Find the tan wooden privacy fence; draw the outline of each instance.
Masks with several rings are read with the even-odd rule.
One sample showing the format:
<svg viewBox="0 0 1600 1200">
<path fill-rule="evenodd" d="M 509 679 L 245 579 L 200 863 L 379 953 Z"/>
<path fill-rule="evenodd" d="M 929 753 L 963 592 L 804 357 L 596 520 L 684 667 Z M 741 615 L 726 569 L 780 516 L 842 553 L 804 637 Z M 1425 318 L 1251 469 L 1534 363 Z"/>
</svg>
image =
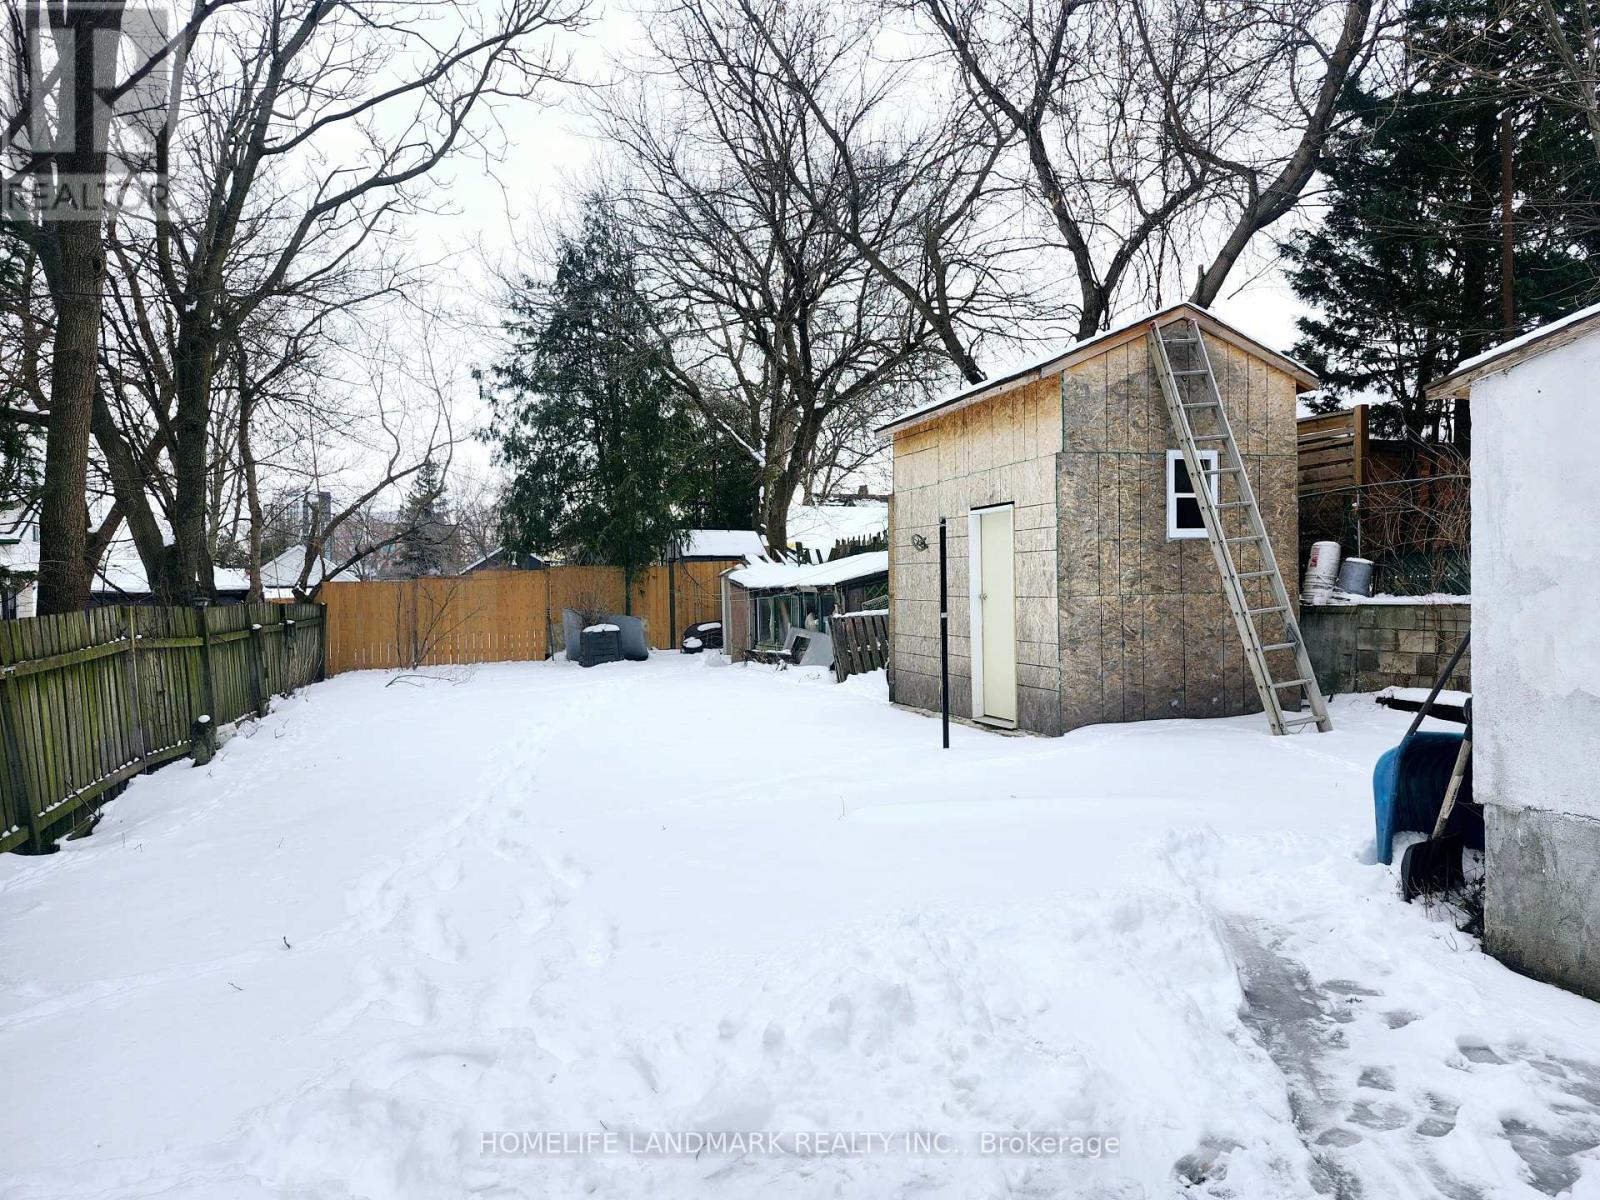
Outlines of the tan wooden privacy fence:
<svg viewBox="0 0 1600 1200">
<path fill-rule="evenodd" d="M 482 571 L 464 576 L 395 581 L 325 583 L 317 595 L 327 611 L 327 672 L 505 661 L 536 661 L 550 656 L 552 624 L 559 625 L 563 608 L 574 607 L 620 613 L 626 611 L 624 573 L 620 568 L 600 566 L 561 566 L 531 571 Z M 652 647 L 674 649 L 683 628 L 692 622 L 721 620 L 721 574 L 740 560 L 714 560 L 657 565 L 635 574 L 631 612 L 644 620 Z"/>
<path fill-rule="evenodd" d="M 1349 409 L 1322 415 L 1301 418 L 1297 421 L 1298 485 L 1301 498 L 1360 485 L 1366 482 L 1368 449 L 1365 404 Z"/>
<path fill-rule="evenodd" d="M 319 677 L 323 655 L 323 615 L 318 604 L 260 604 L 210 608 L 115 607 L 0 623 L 0 852 L 27 845 L 37 850 L 69 829 L 85 808 L 110 789 L 146 769 L 190 752 L 199 733 L 206 742 L 218 727 L 253 712 L 264 715 L 270 695 L 288 692 Z"/>
</svg>

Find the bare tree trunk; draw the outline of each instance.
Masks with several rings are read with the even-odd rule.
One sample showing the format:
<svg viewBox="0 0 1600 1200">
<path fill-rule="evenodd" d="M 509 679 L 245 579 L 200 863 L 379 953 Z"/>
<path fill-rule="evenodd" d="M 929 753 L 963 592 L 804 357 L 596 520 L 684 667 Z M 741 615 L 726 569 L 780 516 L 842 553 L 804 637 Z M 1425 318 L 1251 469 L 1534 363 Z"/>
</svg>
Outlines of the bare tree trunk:
<svg viewBox="0 0 1600 1200">
<path fill-rule="evenodd" d="M 97 390 L 94 400 L 93 427 L 95 439 L 105 460 L 118 508 L 127 521 L 141 560 L 145 565 L 148 583 L 153 595 L 164 603 L 170 599 L 167 583 L 167 552 L 162 531 L 151 508 L 146 471 L 118 428 L 103 393 Z"/>
<path fill-rule="evenodd" d="M 248 385 L 246 355 L 241 349 L 238 356 L 239 421 L 238 444 L 248 515 L 247 569 L 249 585 L 247 600 L 257 602 L 265 598 L 261 574 L 262 562 L 262 530 L 264 526 L 264 516 L 260 498 L 257 464 L 251 439 L 251 423 L 254 417 L 254 397 Z"/>
<path fill-rule="evenodd" d="M 55 267 L 50 273 L 50 288 L 56 312 L 49 422 L 40 510 L 40 561 L 38 579 L 38 613 L 44 615 L 82 610 L 88 602 L 93 564 L 86 561 L 88 514 L 85 498 L 93 404 L 97 377 L 101 299 L 106 267 L 98 221 L 70 218 L 59 220 L 45 261 Z"/>
<path fill-rule="evenodd" d="M 175 603 L 187 604 L 198 596 L 210 597 L 214 591 L 206 540 L 210 459 L 208 443 L 211 393 L 215 351 L 209 342 L 185 331 L 180 337 L 176 361 L 176 390 L 172 453 L 174 473 L 173 544 L 173 582 Z"/>
<path fill-rule="evenodd" d="M 123 12 L 121 0 L 101 4 L 51 8 L 48 25 L 63 59 L 57 103 L 60 125 L 55 146 L 32 146 L 30 168 L 48 207 L 40 226 L 17 230 L 38 247 L 56 315 L 45 470 L 41 496 L 38 610 L 41 615 L 80 610 L 87 605 L 93 564 L 87 561 L 88 516 L 85 498 L 106 264 L 99 188 L 106 178 L 109 122 L 103 100 L 114 84 Z M 80 191 L 86 206 L 62 198 L 56 189 L 62 183 Z M 29 97 L 29 104 L 43 104 L 43 97 Z"/>
</svg>

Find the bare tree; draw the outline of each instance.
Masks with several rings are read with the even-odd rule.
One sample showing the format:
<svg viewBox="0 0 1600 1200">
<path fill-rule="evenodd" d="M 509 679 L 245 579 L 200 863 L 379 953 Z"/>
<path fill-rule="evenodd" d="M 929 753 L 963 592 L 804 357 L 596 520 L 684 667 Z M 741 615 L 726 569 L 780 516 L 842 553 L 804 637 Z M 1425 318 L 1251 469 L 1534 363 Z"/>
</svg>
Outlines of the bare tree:
<svg viewBox="0 0 1600 1200">
<path fill-rule="evenodd" d="M 1194 0 L 1148 0 L 1112 6 L 1077 0 L 1041 7 L 1022 0 L 905 0 L 928 22 L 962 79 L 1015 142 L 1025 165 L 1023 177 L 1070 259 L 1078 294 L 1076 334 L 1085 338 L 1107 326 L 1124 292 L 1133 289 L 1156 301 L 1175 284 L 1183 262 L 1203 261 L 1192 295 L 1197 304 L 1212 304 L 1253 237 L 1297 206 L 1338 116 L 1340 92 L 1371 54 L 1379 32 L 1371 0 L 1286 0 L 1229 8 Z"/>
<path fill-rule="evenodd" d="M 771 60 L 766 66 L 803 102 L 813 135 L 783 166 L 807 202 L 934 334 L 933 344 L 968 383 L 985 379 L 978 357 L 978 343 L 998 329 L 1013 337 L 1018 323 L 1045 312 L 1051 301 L 1037 274 L 1025 281 L 1016 269 L 1038 246 L 1018 231 L 997 166 L 1009 146 L 1009 131 L 993 110 L 960 86 L 948 95 L 916 57 L 886 58 L 878 49 L 888 32 L 880 12 L 842 11 L 833 5 L 770 5 L 758 0 L 734 0 L 723 8 L 693 0 L 680 9 L 700 31 L 703 45 L 729 67 L 739 66 L 732 49 L 754 40 Z"/>
<path fill-rule="evenodd" d="M 1232 9 L 1196 0 L 1164 0 L 1130 5 L 1151 82 L 1161 98 L 1163 127 L 1177 147 L 1208 171 L 1214 184 L 1208 189 L 1209 213 L 1233 210 L 1232 222 L 1210 262 L 1199 271 L 1191 299 L 1202 307 L 1212 305 L 1253 237 L 1295 209 L 1340 118 L 1340 95 L 1373 52 L 1385 23 L 1373 19 L 1374 0 L 1278 0 L 1271 4 Z"/>
<path fill-rule="evenodd" d="M 106 257 L 102 244 L 102 222 L 116 206 L 116 187 L 107 203 L 109 158 L 114 126 L 129 124 L 148 133 L 152 108 L 163 110 L 162 98 L 149 93 L 158 66 L 172 60 L 225 1 L 197 4 L 185 26 L 172 36 L 139 20 L 131 70 L 119 72 L 126 5 L 119 0 L 90 4 L 50 4 L 9 0 L 5 8 L 6 112 L 0 176 L 7 202 L 0 218 L 6 233 L 26 243 L 38 257 L 54 310 L 49 378 L 48 421 L 40 518 L 39 612 L 46 614 L 80 609 L 87 601 L 94 562 L 86 500 Z M 13 196 L 28 196 L 31 203 L 12 205 Z"/>
<path fill-rule="evenodd" d="M 668 350 L 668 370 L 681 393 L 748 452 L 760 475 L 762 530 L 773 549 L 785 549 L 787 509 L 812 464 L 820 435 L 834 412 L 878 400 L 882 410 L 936 365 L 937 334 L 843 230 L 852 220 L 837 210 L 852 203 L 846 168 L 818 124 L 814 106 L 786 84 L 771 45 L 749 35 L 738 11 L 724 12 L 708 3 L 681 4 L 651 24 L 652 49 L 664 69 L 661 85 L 624 91 L 605 100 L 601 122 L 627 166 L 615 186 L 614 210 L 631 234 L 658 326 L 651 335 Z M 891 254 L 891 227 L 878 226 L 879 250 Z"/>
<path fill-rule="evenodd" d="M 392 0 L 264 0 L 229 22 L 230 38 L 210 45 L 211 58 L 190 54 L 185 68 L 207 131 L 193 143 L 181 146 L 169 125 L 157 149 L 163 157 L 183 152 L 200 182 L 192 211 L 180 219 L 173 205 L 157 224 L 154 251 L 167 302 L 175 315 L 172 560 L 168 576 L 175 597 L 210 589 L 205 533 L 208 440 L 216 372 L 227 347 L 262 303 L 318 293 L 348 272 L 367 242 L 394 236 L 397 218 L 426 206 L 416 187 L 458 148 L 477 144 L 471 118 L 486 98 L 530 95 L 565 72 L 546 44 L 551 33 L 575 28 L 583 20 L 583 0 L 510 0 L 494 13 L 464 4 L 401 3 Z"/>
<path fill-rule="evenodd" d="M 1212 184 L 1209 165 L 1164 133 L 1160 100 L 1141 69 L 1136 29 L 1126 7 L 1075 0 L 1040 7 L 1024 0 L 909 0 L 933 28 L 964 82 L 1018 144 L 1031 193 L 1042 206 L 1071 261 L 1077 287 L 1076 336 L 1088 337 L 1108 325 L 1120 292 L 1141 261 Z"/>
<path fill-rule="evenodd" d="M 474 471 L 457 468 L 452 483 L 452 507 L 460 556 L 468 565 L 492 555 L 501 545 L 500 493 L 497 481 L 491 476 Z"/>
</svg>

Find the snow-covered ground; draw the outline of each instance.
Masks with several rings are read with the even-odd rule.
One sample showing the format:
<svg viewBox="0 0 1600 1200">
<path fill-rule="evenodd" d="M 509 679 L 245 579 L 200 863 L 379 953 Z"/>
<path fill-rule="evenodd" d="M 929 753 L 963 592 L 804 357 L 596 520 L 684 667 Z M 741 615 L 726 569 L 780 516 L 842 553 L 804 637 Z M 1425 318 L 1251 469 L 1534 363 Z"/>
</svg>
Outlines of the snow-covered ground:
<svg viewBox="0 0 1600 1200">
<path fill-rule="evenodd" d="M 45 859 L 0 859 L 0 1193 L 8 1197 L 991 1197 L 1600 1196 L 1600 1006 L 1508 973 L 1447 923 L 1397 901 L 1391 871 L 1370 863 L 1370 766 L 1410 719 L 1357 696 L 1335 705 L 1336 733 L 1271 739 L 1261 718 L 1090 728 L 1053 741 L 956 729 L 941 753 L 936 721 L 888 706 L 880 676 L 835 686 L 818 675 L 661 655 L 644 664 L 491 666 L 420 684 L 363 672 L 308 689 L 229 742 L 207 768 L 175 766 L 135 782 L 90 838 Z M 767 1134 L 759 1153 L 642 1154 L 650 1133 Z M 1002 1130 L 1117 1139 L 1114 1150 L 1039 1145 L 986 1155 L 984 1135 Z M 589 1137 L 589 1153 L 530 1153 L 539 1134 Z"/>
</svg>

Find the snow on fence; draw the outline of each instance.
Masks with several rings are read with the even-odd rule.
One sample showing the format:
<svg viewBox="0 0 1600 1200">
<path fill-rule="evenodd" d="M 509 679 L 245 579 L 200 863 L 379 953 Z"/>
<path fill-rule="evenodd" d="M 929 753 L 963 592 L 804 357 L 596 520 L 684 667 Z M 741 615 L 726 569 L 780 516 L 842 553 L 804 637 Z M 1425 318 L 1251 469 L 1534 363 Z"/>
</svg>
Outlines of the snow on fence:
<svg viewBox="0 0 1600 1200">
<path fill-rule="evenodd" d="M 0 622 L 0 852 L 26 846 L 37 849 L 67 832 L 95 800 L 140 772 L 213 743 L 215 729 L 250 713 L 265 714 L 268 699 L 320 678 L 323 660 L 323 611 L 313 604 L 254 604 L 208 608 L 110 607 L 59 615 Z"/>
<path fill-rule="evenodd" d="M 609 566 L 560 566 L 534 570 L 481 570 L 465 576 L 370 582 L 330 581 L 317 593 L 328 614 L 328 674 L 364 669 L 385 669 L 501 661 L 538 661 L 552 652 L 551 628 L 559 625 L 563 607 L 602 613 L 632 612 L 644 621 L 652 647 L 673 650 L 683 629 L 696 622 L 722 620 L 720 575 L 743 560 L 699 560 L 652 566 L 634 574 L 630 606 L 623 569 Z"/>
<path fill-rule="evenodd" d="M 889 660 L 888 610 L 870 610 L 829 617 L 829 629 L 833 647 L 836 678 L 840 683 L 850 676 L 886 668 Z"/>
</svg>

